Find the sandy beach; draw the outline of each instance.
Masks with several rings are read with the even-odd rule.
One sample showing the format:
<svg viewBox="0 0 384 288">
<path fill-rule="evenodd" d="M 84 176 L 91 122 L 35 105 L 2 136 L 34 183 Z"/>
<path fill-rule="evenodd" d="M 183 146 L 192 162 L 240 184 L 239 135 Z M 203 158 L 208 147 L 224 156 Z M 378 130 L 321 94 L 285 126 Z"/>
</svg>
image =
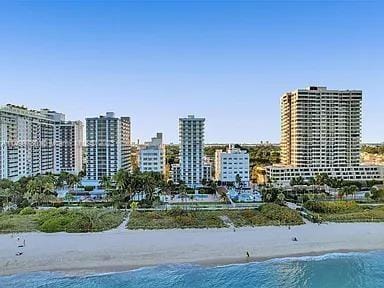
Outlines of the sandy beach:
<svg viewBox="0 0 384 288">
<path fill-rule="evenodd" d="M 384 225 L 379 223 L 354 223 L 352 224 L 307 224 L 289 229 L 285 227 L 268 227 L 235 229 L 204 229 L 139 231 L 117 229 L 101 233 L 80 234 L 56 233 L 52 234 L 40 233 L 23 233 L 15 235 L 7 234 L 0 235 L 0 274 L 4 275 L 38 271 L 62 271 L 76 274 L 83 273 L 123 271 L 135 268 L 154 265 L 184 263 L 196 263 L 207 265 L 226 264 L 259 260 L 271 258 L 305 255 L 315 255 L 341 251 L 384 250 Z M 15 255 L 21 249 L 17 247 L 17 235 L 26 241 L 26 246 L 21 250 L 25 253 L 19 257 Z M 292 241 L 292 237 L 297 237 L 297 242 Z M 248 250 L 250 258 L 245 257 Z"/>
</svg>

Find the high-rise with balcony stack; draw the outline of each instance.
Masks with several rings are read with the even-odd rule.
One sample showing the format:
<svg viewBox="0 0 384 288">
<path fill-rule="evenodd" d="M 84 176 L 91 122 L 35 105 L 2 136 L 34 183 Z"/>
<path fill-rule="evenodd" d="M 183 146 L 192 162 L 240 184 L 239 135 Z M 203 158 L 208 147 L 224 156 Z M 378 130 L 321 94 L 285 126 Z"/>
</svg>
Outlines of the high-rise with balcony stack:
<svg viewBox="0 0 384 288">
<path fill-rule="evenodd" d="M 131 129 L 130 118 L 126 117 L 116 118 L 113 112 L 107 112 L 105 116 L 101 116 L 93 118 L 87 118 L 86 121 L 87 157 L 87 178 L 90 180 L 101 180 L 105 176 L 109 177 L 114 175 L 119 169 L 126 169 L 131 171 L 130 146 L 131 138 L 130 133 Z"/>
<path fill-rule="evenodd" d="M 270 180 L 280 182 L 288 183 L 291 178 L 300 176 L 307 179 L 321 173 L 325 173 L 332 177 L 341 178 L 345 180 L 359 180 L 382 179 L 383 167 L 375 166 L 366 166 L 360 165 L 360 153 L 362 118 L 362 90 L 329 90 L 325 87 L 312 86 L 306 89 L 299 89 L 295 91 L 286 93 L 281 98 L 281 154 L 282 166 L 267 166 L 267 172 Z"/>
<path fill-rule="evenodd" d="M 25 108 L 27 107 L 12 105 L 9 104 L 0 108 L 0 179 L 4 179 L 17 180 L 24 176 L 34 176 L 38 174 L 67 172 L 74 173 L 78 173 L 82 168 L 82 152 L 81 150 L 83 138 L 82 123 L 79 121 L 65 121 L 65 115 L 57 112 L 46 109 L 42 109 L 38 111 Z"/>
<path fill-rule="evenodd" d="M 190 115 L 186 118 L 179 118 L 179 130 L 180 152 L 180 179 L 189 187 L 193 188 L 201 185 L 202 180 L 204 175 L 203 174 L 204 139 L 205 119 L 203 118 L 196 118 L 192 115 Z"/>
</svg>

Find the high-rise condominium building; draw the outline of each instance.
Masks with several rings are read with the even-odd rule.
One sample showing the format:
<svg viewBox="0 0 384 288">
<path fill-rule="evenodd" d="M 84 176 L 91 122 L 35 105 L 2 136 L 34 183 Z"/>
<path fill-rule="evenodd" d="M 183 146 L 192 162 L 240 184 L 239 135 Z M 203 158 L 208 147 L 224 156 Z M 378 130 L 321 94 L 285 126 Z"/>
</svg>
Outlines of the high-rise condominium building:
<svg viewBox="0 0 384 288">
<path fill-rule="evenodd" d="M 54 138 L 55 136 L 55 156 L 54 161 L 55 165 L 55 173 L 65 172 L 77 174 L 84 168 L 82 167 L 83 161 L 83 123 L 80 121 L 64 121 L 55 125 Z"/>
<path fill-rule="evenodd" d="M 124 169 L 131 170 L 130 147 L 131 138 L 130 133 L 130 118 L 126 117 L 116 118 L 113 112 L 107 112 L 105 116 L 101 116 L 93 118 L 87 118 L 86 121 L 87 158 L 87 178 L 91 180 L 101 180 L 103 176 L 112 176 L 120 169 Z"/>
<path fill-rule="evenodd" d="M 81 121 L 71 122 L 66 122 L 64 114 L 59 113 L 45 109 L 38 111 L 28 109 L 24 107 L 9 104 L 0 108 L 0 160 L 1 164 L 0 169 L 0 178 L 16 180 L 24 176 L 33 176 L 38 174 L 51 173 L 57 173 L 64 171 L 75 173 L 80 172 L 82 164 L 81 151 L 77 148 L 82 146 L 82 130 L 77 129 L 77 133 L 69 135 L 68 133 L 60 133 L 61 127 L 69 125 L 81 126 Z"/>
<path fill-rule="evenodd" d="M 360 152 L 362 117 L 362 90 L 329 90 L 325 87 L 310 87 L 286 93 L 281 98 L 281 152 L 282 166 L 267 166 L 267 176 L 272 181 L 289 183 L 290 179 L 300 176 L 307 179 L 321 173 L 325 173 L 332 177 L 341 178 L 345 180 L 360 180 L 381 179 L 383 171 L 381 166 L 360 166 Z"/>
<path fill-rule="evenodd" d="M 190 115 L 186 118 L 179 118 L 179 130 L 180 152 L 180 178 L 187 186 L 192 188 L 200 185 L 203 178 L 203 170 L 204 138 L 205 118 L 196 118 L 192 115 Z"/>
<path fill-rule="evenodd" d="M 215 180 L 220 181 L 223 183 L 236 183 L 237 174 L 241 179 L 242 183 L 248 187 L 249 181 L 249 155 L 247 151 L 236 148 L 232 145 L 229 145 L 227 151 L 217 150 L 215 152 Z"/>
<path fill-rule="evenodd" d="M 358 90 L 329 90 L 325 87 L 310 87 L 307 89 L 301 89 L 284 94 L 281 99 L 281 146 L 282 164 L 300 167 L 337 167 L 358 166 L 360 163 L 360 153 L 362 106 L 362 91 Z"/>
<path fill-rule="evenodd" d="M 163 137 L 162 133 L 157 133 L 156 137 L 153 137 L 150 142 L 146 142 L 145 144 L 140 147 L 139 158 L 139 166 L 141 172 L 158 172 L 164 174 L 165 172 L 165 146 L 163 143 Z"/>
</svg>

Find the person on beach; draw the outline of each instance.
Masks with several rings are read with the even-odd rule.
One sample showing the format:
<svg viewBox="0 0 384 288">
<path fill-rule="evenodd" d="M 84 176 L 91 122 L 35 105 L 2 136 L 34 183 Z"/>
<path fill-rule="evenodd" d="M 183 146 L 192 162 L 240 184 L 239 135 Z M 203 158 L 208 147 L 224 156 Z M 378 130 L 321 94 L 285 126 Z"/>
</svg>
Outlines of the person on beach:
<svg viewBox="0 0 384 288">
<path fill-rule="evenodd" d="M 248 259 L 250 256 L 250 255 L 248 251 L 246 253 Z"/>
</svg>

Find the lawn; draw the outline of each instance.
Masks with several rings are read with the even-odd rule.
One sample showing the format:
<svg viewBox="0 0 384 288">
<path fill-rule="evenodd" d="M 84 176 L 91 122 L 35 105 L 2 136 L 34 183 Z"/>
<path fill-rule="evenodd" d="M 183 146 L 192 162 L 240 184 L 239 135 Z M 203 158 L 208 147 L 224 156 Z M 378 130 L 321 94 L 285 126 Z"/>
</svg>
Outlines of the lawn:
<svg viewBox="0 0 384 288">
<path fill-rule="evenodd" d="M 266 204 L 257 209 L 239 210 L 194 211 L 190 211 L 179 208 L 175 208 L 168 211 L 140 212 L 136 211 L 131 214 L 129 222 L 127 226 L 128 229 L 159 229 L 182 228 L 222 228 L 228 226 L 222 221 L 222 217 L 227 216 L 235 227 L 254 226 L 289 225 L 299 225 L 304 223 L 298 212 L 292 210 L 275 204 Z"/>
<path fill-rule="evenodd" d="M 384 206 L 360 206 L 356 203 L 352 201 L 338 201 L 334 202 L 322 202 L 307 204 L 304 206 L 313 213 L 317 213 L 322 221 L 337 222 L 384 222 Z"/>
<path fill-rule="evenodd" d="M 48 210 L 40 211 L 33 210 L 29 207 L 26 213 L 24 209 L 19 213 L 6 213 L 0 214 L 0 233 L 41 231 L 44 232 L 59 232 L 63 231 L 72 233 L 79 232 L 93 232 L 109 230 L 114 228 L 121 224 L 124 218 L 124 212 L 109 209 L 87 208 L 76 209 L 60 208 L 53 208 Z"/>
</svg>

